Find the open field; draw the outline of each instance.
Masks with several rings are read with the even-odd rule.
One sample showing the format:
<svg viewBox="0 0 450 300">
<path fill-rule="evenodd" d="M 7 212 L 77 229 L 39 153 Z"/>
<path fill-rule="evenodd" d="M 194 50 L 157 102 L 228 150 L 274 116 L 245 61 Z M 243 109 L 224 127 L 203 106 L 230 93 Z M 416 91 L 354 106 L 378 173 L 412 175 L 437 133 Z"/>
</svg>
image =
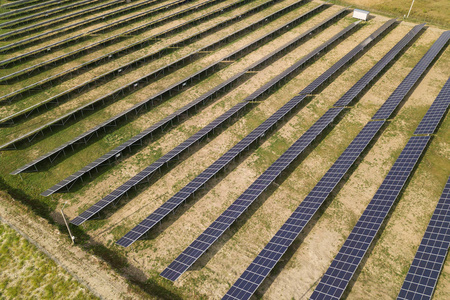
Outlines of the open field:
<svg viewBox="0 0 450 300">
<path fill-rule="evenodd" d="M 436 1 L 415 1 L 409 17 L 409 21 L 424 22 L 432 23 L 448 29 L 450 22 L 450 7 L 447 0 L 438 0 Z M 343 5 L 351 5 L 356 8 L 361 8 L 370 10 L 376 13 L 383 13 L 400 19 L 407 15 L 412 1 L 408 0 L 343 0 L 331 1 L 331 2 Z"/>
<path fill-rule="evenodd" d="M 141 32 L 79 54 L 0 86 L 0 98 L 92 60 L 100 62 L 39 88 L 33 88 L 0 107 L 0 121 L 16 113 L 23 115 L 14 125 L 0 127 L 0 146 L 95 101 L 95 105 L 71 117 L 63 126 L 55 125 L 27 138 L 14 150 L 0 152 L 0 189 L 16 199 L 59 229 L 64 243 L 70 243 L 59 212 L 63 205 L 66 216 L 71 220 L 254 92 L 355 21 L 349 12 L 303 40 L 255 71 L 248 71 L 251 65 L 340 11 L 344 6 L 330 5 L 288 27 L 283 26 L 325 2 L 305 1 L 276 18 L 268 16 L 299 0 L 280 0 L 232 22 L 228 20 L 264 4 L 269 0 L 244 1 L 236 7 L 226 8 L 237 1 L 228 0 L 215 3 Z M 147 237 L 126 248 L 114 243 L 176 193 L 351 50 L 390 19 L 380 14 L 360 24 L 283 83 L 184 153 L 153 178 L 101 212 L 100 216 L 79 226 L 71 225 L 77 246 L 71 248 L 71 265 L 87 263 L 81 253 L 98 256 L 105 264 L 102 269 L 120 273 L 120 284 L 110 299 L 127 298 L 126 289 L 136 290 L 136 295 L 169 299 L 220 299 L 229 289 L 360 131 L 449 25 L 450 5 L 443 0 L 425 8 L 418 0 L 410 20 L 399 22 L 353 60 L 312 96 L 222 171 L 184 204 L 149 232 Z M 307 299 L 331 263 L 427 110 L 450 76 L 450 50 L 447 45 L 408 96 L 290 248 L 256 292 L 256 299 Z M 345 295 L 346 299 L 391 299 L 397 296 L 450 172 L 450 118 L 447 114 L 391 212 Z M 289 167 L 180 279 L 173 283 L 161 277 L 160 273 L 188 246 L 343 95 L 416 25 L 415 20 L 429 20 L 440 26 L 428 26 L 350 106 Z M 1 261 L 5 268 L 16 269 L 19 263 L 23 269 L 0 279 L 0 293 L 11 299 L 17 285 L 32 281 L 36 287 L 21 292 L 47 297 L 92 298 L 81 285 L 9 228 L 0 224 L 2 250 L 8 242 L 14 251 Z M 114 158 L 113 163 L 83 177 L 68 192 L 42 197 L 41 193 L 119 145 L 241 72 L 246 72 L 229 91 L 213 97 L 138 145 Z M 2 77 L 122 33 L 135 27 L 206 2 L 199 0 L 181 4 L 156 14 L 45 52 L 0 70 Z M 87 141 L 77 143 L 72 151 L 68 146 L 51 164 L 48 160 L 36 166 L 39 171 L 15 175 L 11 172 L 175 84 L 181 84 L 179 89 L 98 132 Z M 108 54 L 216 11 L 216 15 L 154 40 L 147 45 L 104 59 Z M 0 53 L 1 61 L 105 25 L 97 23 L 10 53 Z M 402 17 L 405 1 L 344 1 Z M 447 258 L 432 299 L 450 299 L 450 263 Z M 82 84 L 86 86 L 58 103 L 28 114 L 21 111 Z M 236 59 L 224 60 L 231 53 L 263 37 L 277 28 L 284 28 L 281 33 L 261 41 Z M 107 20 L 107 24 L 171 2 L 163 1 Z M 219 45 L 194 55 L 186 64 L 177 61 L 215 42 Z M 121 70 L 92 84 L 86 82 L 116 68 Z M 214 70 L 190 81 L 190 76 L 211 65 Z M 106 9 L 70 22 L 76 22 L 114 11 Z M 147 80 L 135 81 L 168 65 L 172 66 Z M 60 288 L 45 288 L 49 283 L 58 284 L 69 287 L 63 296 Z M 103 298 L 107 292 L 101 288 L 113 281 L 111 274 L 106 284 L 96 280 Z M 195 34 L 199 36 L 180 46 L 165 49 Z M 119 89 L 121 93 L 101 101 L 106 94 Z M 161 57 L 132 62 L 158 52 Z M 47 272 L 42 284 L 34 279 Z M 0 47 L 16 41 L 0 41 Z M 262 22 L 259 26 L 249 27 L 253 22 Z M 221 24 L 210 33 L 207 28 Z"/>
<path fill-rule="evenodd" d="M 81 285 L 71 276 L 64 271 L 64 270 L 11 228 L 0 222 L 0 263 L 2 270 L 0 277 L 0 296 L 3 299 L 28 299 L 32 298 L 41 299 L 98 299 L 91 295 L 88 290 Z"/>
</svg>

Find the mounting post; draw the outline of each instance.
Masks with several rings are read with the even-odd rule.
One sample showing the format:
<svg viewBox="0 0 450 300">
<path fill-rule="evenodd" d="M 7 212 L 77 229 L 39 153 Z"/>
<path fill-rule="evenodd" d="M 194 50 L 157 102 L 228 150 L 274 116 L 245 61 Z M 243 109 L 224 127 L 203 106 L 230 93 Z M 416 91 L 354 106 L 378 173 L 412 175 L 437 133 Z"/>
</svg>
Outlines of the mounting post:
<svg viewBox="0 0 450 300">
<path fill-rule="evenodd" d="M 63 209 L 67 202 L 66 201 L 61 209 L 61 213 L 63 218 L 68 231 L 71 239 L 72 241 L 73 246 L 74 244 L 75 237 L 72 234 L 70 230 L 69 226 L 66 220 L 65 216 L 63 212 Z"/>
<path fill-rule="evenodd" d="M 408 13 L 406 18 L 408 18 L 412 9 L 413 5 L 415 0 L 412 0 L 412 2 Z"/>
</svg>

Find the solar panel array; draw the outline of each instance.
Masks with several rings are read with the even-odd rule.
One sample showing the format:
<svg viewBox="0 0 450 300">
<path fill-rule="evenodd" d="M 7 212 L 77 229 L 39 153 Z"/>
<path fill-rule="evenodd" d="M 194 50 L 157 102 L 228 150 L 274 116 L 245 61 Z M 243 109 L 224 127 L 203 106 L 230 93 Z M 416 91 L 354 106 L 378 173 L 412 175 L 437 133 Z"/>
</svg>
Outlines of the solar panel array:
<svg viewBox="0 0 450 300">
<path fill-rule="evenodd" d="M 98 16 L 61 27 L 32 36 L 0 47 L 0 53 L 2 53 L 14 51 L 31 43 L 38 43 L 43 37 L 47 38 L 51 36 L 57 35 L 66 30 L 72 30 L 90 24 L 104 21 L 112 17 L 127 11 L 130 11 L 139 7 L 144 7 L 152 4 L 159 0 L 148 0 L 106 13 L 103 15 Z M 101 26 L 83 33 L 84 35 L 89 34 L 99 33 L 107 28 L 111 28 L 120 24 L 126 24 L 139 18 L 148 17 L 153 14 L 159 13 L 162 11 L 183 3 L 188 0 L 177 0 L 158 7 L 118 20 L 112 23 Z M 35 30 L 37 26 L 32 24 L 31 26 L 23 27 L 0 35 L 0 39 L 4 39 L 6 38 L 10 39 L 22 34 L 23 33 L 29 34 L 30 30 Z M 51 45 L 45 45 L 47 49 L 53 46 Z"/>
<path fill-rule="evenodd" d="M 295 160 L 333 121 L 344 108 L 331 108 L 311 127 L 285 152 L 255 181 L 251 184 L 249 188 L 242 194 L 188 247 L 160 274 L 170 280 L 174 281 L 186 271 L 235 221 L 274 181 Z M 299 97 L 307 97 L 304 95 Z"/>
<path fill-rule="evenodd" d="M 215 242 L 260 195 L 301 153 L 327 128 L 344 108 L 340 107 L 335 107 L 330 109 L 312 126 L 285 152 L 228 208 L 189 246 L 161 273 L 161 276 L 173 281 L 177 279 Z M 366 39 L 352 50 L 300 92 L 294 99 L 305 99 L 307 95 L 316 91 L 329 78 L 345 65 L 363 49 L 368 47 L 379 36 L 393 25 L 393 20 L 389 20 Z"/>
<path fill-rule="evenodd" d="M 332 166 L 311 191 L 279 230 L 225 295 L 223 299 L 249 299 L 275 266 L 283 255 L 309 222 L 349 169 L 373 139 L 385 122 L 386 121 L 374 121 L 368 123 L 360 132 Z"/>
<path fill-rule="evenodd" d="M 31 66 L 6 75 L 0 78 L 1 83 L 13 81 L 29 73 L 41 69 L 46 69 L 50 66 L 54 66 L 87 53 L 88 50 L 95 49 L 102 45 L 109 45 L 116 40 L 121 41 L 123 36 L 136 34 L 166 23 L 171 20 L 179 18 L 187 14 L 206 8 L 219 2 L 218 0 L 204 2 L 173 13 L 117 34 L 106 38 L 96 42 Z M 81 68 L 85 69 L 93 66 L 97 66 L 101 63 L 109 62 L 112 56 L 116 59 L 122 55 L 126 55 L 156 42 L 158 38 L 166 37 L 170 35 L 193 26 L 241 6 L 247 4 L 250 0 L 236 2 L 204 14 L 200 17 L 194 18 L 150 36 L 122 47 L 115 49 L 96 58 L 64 71 L 53 76 L 45 82 L 59 78 L 63 75 L 71 74 Z M 261 9 L 265 8 L 281 0 L 271 0 L 253 8 L 239 16 L 233 17 L 218 24 L 215 24 L 209 28 L 193 34 L 160 50 L 155 53 L 161 55 L 171 47 L 178 47 L 201 37 L 206 33 L 221 27 L 232 20 L 238 20 L 249 15 L 257 12 Z M 21 94 L 28 89 L 23 88 Z M 5 98 L 0 98 L 5 102 Z"/>
<path fill-rule="evenodd" d="M 11 15 L 11 13 L 22 12 L 26 12 L 31 10 L 35 8 L 38 8 L 43 6 L 47 6 L 50 4 L 55 3 L 59 4 L 70 0 L 63 1 L 59 0 L 52 0 L 54 1 L 49 1 L 31 5 L 29 5 L 23 8 L 13 8 L 13 6 L 19 6 L 19 4 L 24 4 L 29 1 L 14 1 L 13 3 L 3 4 L 2 7 L 5 8 L 12 8 L 15 10 L 11 11 L 2 13 L 0 15 L 1 18 Z"/>
<path fill-rule="evenodd" d="M 416 65 L 383 105 L 377 112 L 372 119 L 389 119 L 389 118 L 398 106 L 404 97 L 403 95 L 410 91 L 438 55 L 446 46 L 450 38 L 450 30 L 443 33 L 428 51 Z"/>
<path fill-rule="evenodd" d="M 87 173 L 91 175 L 91 172 L 101 165 L 106 164 L 112 161 L 116 161 L 116 156 L 121 154 L 132 146 L 140 145 L 143 139 L 150 137 L 158 130 L 163 128 L 173 123 L 183 114 L 200 105 L 202 105 L 209 101 L 221 92 L 231 86 L 237 81 L 244 76 L 250 77 L 247 71 L 256 69 L 266 65 L 269 60 L 272 60 L 280 54 L 308 38 L 311 34 L 315 33 L 330 24 L 338 18 L 346 14 L 346 10 L 342 10 L 312 28 L 291 41 L 280 47 L 253 64 L 247 69 L 227 80 L 219 85 L 165 118 L 133 137 L 101 157 L 49 189 L 42 194 L 45 196 L 65 189 L 69 190 L 71 185 L 77 180 Z M 25 166 L 10 174 L 17 174 L 26 170 Z M 26 168 L 32 167 L 32 163 L 29 163 Z"/>
<path fill-rule="evenodd" d="M 211 51 L 225 42 L 230 42 L 230 40 L 239 38 L 242 34 L 246 34 L 249 28 L 255 29 L 261 24 L 265 23 L 271 16 L 279 17 L 283 14 L 277 12 L 260 20 L 232 33 L 227 36 L 177 60 L 145 75 L 114 90 L 60 117 L 2 145 L 0 145 L 0 150 L 16 149 L 18 144 L 25 142 L 29 142 L 40 133 L 52 127 L 64 125 L 68 120 L 72 119 L 82 118 L 85 111 L 91 111 L 97 106 L 116 101 L 118 98 L 123 97 L 126 92 L 135 92 L 137 86 L 144 86 L 148 84 L 150 79 L 159 79 L 165 76 L 203 56 L 203 52 L 207 51 Z M 142 102 L 146 105 L 150 104 L 155 100 L 162 100 L 164 94 L 171 96 L 174 93 L 186 87 L 186 84 L 191 84 L 196 80 L 200 80 L 206 75 L 221 67 L 221 62 L 236 58 L 255 48 L 259 46 L 259 41 L 266 39 L 267 36 L 276 37 L 275 33 L 272 32 L 262 38 L 245 46 L 221 59 L 205 67 L 201 70 L 174 84 L 155 96 Z M 283 10 L 286 14 L 289 10 L 285 8 Z M 279 31 L 284 31 L 286 28 L 280 28 Z M 308 12 L 303 15 L 310 17 Z"/>
<path fill-rule="evenodd" d="M 136 187 L 137 184 L 148 179 L 152 175 L 158 171 L 163 165 L 177 157 L 181 153 L 198 141 L 198 137 L 204 137 L 204 132 L 212 132 L 215 128 L 219 128 L 222 124 L 245 109 L 250 104 L 247 102 L 241 102 L 216 119 L 201 130 L 179 145 L 145 169 L 98 202 L 71 221 L 72 224 L 79 225 L 96 214 L 102 210 L 108 205 L 112 203 L 118 199 L 132 188 Z"/>
<path fill-rule="evenodd" d="M 391 208 L 412 172 L 417 162 L 423 153 L 431 137 L 429 136 L 412 136 L 391 169 L 373 198 L 365 210 L 337 255 L 317 286 L 310 299 L 340 299 L 354 274 L 378 232 Z M 442 37 L 445 37 L 448 42 L 448 35 L 445 31 L 441 36 L 419 62 L 420 68 L 416 66 L 393 93 L 396 97 L 390 97 L 386 100 L 392 102 L 388 105 L 383 104 L 372 119 L 376 119 L 382 117 L 389 118 L 403 99 L 404 99 L 411 89 L 413 85 L 404 84 L 405 81 L 410 82 L 414 78 L 420 78 L 421 74 L 425 71 L 424 62 L 431 63 L 430 57 L 435 58 L 446 43 L 443 43 Z M 435 119 L 436 127 L 441 119 Z M 409 88 L 398 88 L 407 86 Z"/>
<path fill-rule="evenodd" d="M 38 18 L 46 17 L 52 14 L 61 13 L 65 10 L 72 9 L 82 6 L 90 5 L 94 2 L 104 2 L 104 0 L 98 1 L 86 0 L 88 1 L 82 1 L 59 7 L 41 12 L 36 13 L 20 18 L 5 22 L 0 25 L 1 28 L 16 26 L 23 24 Z M 118 0 L 95 6 L 79 11 L 67 14 L 61 17 L 51 19 L 50 21 L 53 23 L 59 20 L 63 20 L 66 21 L 70 18 L 77 17 L 88 13 L 92 13 L 98 10 L 102 10 L 106 8 L 111 8 L 119 4 L 123 4 L 123 1 Z M 13 11 L 9 13 L 15 14 L 18 12 Z M 39 25 L 38 23 L 34 25 Z"/>
<path fill-rule="evenodd" d="M 158 59 L 173 52 L 181 43 L 195 40 L 213 31 L 209 30 L 199 32 L 187 38 L 169 45 L 161 49 L 140 57 L 87 80 L 58 94 L 44 100 L 0 120 L 0 125 L 12 125 L 17 121 L 21 121 L 33 114 L 51 106 L 59 105 L 63 101 L 70 100 L 86 90 L 88 88 L 96 85 L 103 84 L 117 76 L 122 75 L 124 70 L 131 71 L 133 68 L 140 67 L 144 64 L 154 59 Z M 63 80 L 75 75 L 81 70 L 85 71 L 102 63 L 110 62 L 112 57 L 117 58 L 122 55 L 126 55 L 133 51 L 141 49 L 149 41 L 155 42 L 155 40 L 164 36 L 174 33 L 181 27 L 185 27 L 192 26 L 197 23 L 186 22 L 183 26 L 178 25 L 161 33 L 156 34 L 146 39 L 105 54 L 99 57 L 71 68 L 66 69 L 61 72 L 38 81 L 20 89 L 9 93 L 0 97 L 0 103 L 8 103 L 26 96 L 30 93 L 34 93 L 37 89 L 42 89 L 54 83 L 59 83 Z M 231 5 L 227 8 L 216 10 L 214 14 L 209 14 L 201 17 L 204 21 L 219 13 L 226 13 L 228 9 L 232 9 L 234 5 Z M 202 52 L 197 51 L 176 62 L 179 65 L 187 60 L 191 57 L 200 57 Z M 255 14 L 263 7 L 271 5 L 272 1 L 265 3 L 250 11 Z M 225 27 L 231 25 L 231 23 L 224 23 L 213 25 L 217 28 Z M 166 68 L 161 68 L 158 72 L 163 72 Z M 63 61 L 67 57 L 63 54 Z M 161 21 L 166 22 L 167 18 Z M 241 3 L 251 0 L 246 0 Z"/>
<path fill-rule="evenodd" d="M 139 103 L 117 115 L 109 119 L 77 137 L 53 150 L 45 154 L 26 165 L 12 172 L 11 174 L 18 174 L 25 171 L 32 171 L 37 169 L 36 165 L 44 161 L 48 161 L 53 162 L 54 158 L 67 151 L 73 149 L 74 145 L 81 144 L 87 144 L 92 136 L 101 134 L 105 132 L 107 128 L 118 126 L 118 122 L 126 120 L 138 114 L 148 110 L 148 108 L 153 106 L 153 102 L 156 102 L 168 97 L 172 97 L 179 91 L 186 87 L 187 84 L 192 82 L 194 79 L 199 78 L 204 74 L 210 75 L 211 71 L 217 68 L 221 61 L 227 61 L 232 57 L 236 59 L 244 55 L 249 48 L 256 47 L 261 42 L 267 42 L 267 35 L 272 39 L 276 37 L 278 33 L 286 29 L 283 25 L 277 29 L 257 40 L 243 47 L 199 71 L 195 74 L 176 83 L 170 86 L 161 92 Z M 318 7 L 289 22 L 289 24 L 297 23 L 301 19 L 309 16 L 321 8 Z M 342 11 L 321 24 L 320 28 L 327 25 L 332 21 L 343 15 L 346 11 Z M 304 34 L 300 38 L 293 41 L 289 46 L 296 44 L 308 36 Z M 307 31 L 310 33 L 315 32 L 319 27 L 315 26 L 312 30 Z M 229 85 L 238 79 L 229 79 Z M 149 134 L 157 129 L 152 126 Z M 277 52 L 283 51 L 286 47 L 278 50 Z M 255 63 L 254 66 L 260 65 L 260 63 Z M 178 117 L 179 113 L 178 114 L 172 117 Z M 265 62 L 261 59 L 261 64 Z M 269 55 L 265 61 L 269 59 Z M 165 68 L 171 67 L 167 65 Z"/>
<path fill-rule="evenodd" d="M 371 121 L 360 132 L 332 166 L 297 208 L 281 228 L 234 284 L 226 294 L 223 299 L 249 299 L 274 267 L 285 252 L 302 231 L 353 164 L 374 138 L 386 121 Z M 345 106 L 352 102 L 362 91 L 408 44 L 420 31 L 424 24 L 416 26 L 403 38 L 354 85 L 333 105 L 336 106 Z"/>
<path fill-rule="evenodd" d="M 146 180 L 164 165 L 164 164 L 173 159 L 187 149 L 197 141 L 212 131 L 212 129 L 217 128 L 216 124 L 221 124 L 228 119 L 232 115 L 228 113 L 238 107 L 245 107 L 251 104 L 248 99 L 238 104 L 191 137 L 154 163 L 139 173 L 130 180 L 93 206 L 96 206 L 88 209 L 89 212 L 72 220 L 71 223 L 77 225 L 82 223 L 93 216 L 107 206 L 121 197 L 125 193 L 142 181 Z M 202 181 L 207 181 L 214 176 L 213 175 L 219 171 L 217 164 L 226 164 L 226 160 L 221 160 L 202 173 L 201 180 L 196 182 L 197 183 L 192 182 L 193 186 L 187 187 L 174 196 L 172 201 L 180 204 L 184 201 L 180 195 L 185 196 L 185 201 L 189 196 L 185 191 L 190 191 L 192 193 L 200 188 L 203 184 L 199 185 L 198 183 Z M 242 141 L 235 146 L 235 150 L 231 149 L 228 156 L 229 162 L 254 141 L 253 136 Z M 317 54 L 323 50 L 325 45 L 329 45 L 331 41 L 337 40 L 339 36 L 335 36 L 321 46 L 312 51 Z M 340 32 L 344 34 L 354 27 L 354 25 L 352 25 Z M 306 61 L 302 59 L 303 63 L 297 66 L 302 66 Z M 309 55 L 308 61 L 312 59 Z M 244 147 L 241 145 L 247 145 Z"/>
<path fill-rule="evenodd" d="M 407 274 L 397 299 L 419 299 L 424 300 L 431 299 L 439 276 L 445 262 L 450 245 L 450 176 L 429 223 L 423 238 L 420 244 L 414 259 Z"/>
<path fill-rule="evenodd" d="M 25 5 L 30 5 L 29 1 L 30 2 L 34 2 L 38 0 L 19 0 L 17 1 L 9 0 L 10 2 L 11 3 L 6 3 L 1 5 L 1 7 L 5 8 L 9 8 L 18 9 L 16 8 Z M 17 7 L 14 7 L 15 6 Z"/>
<path fill-rule="evenodd" d="M 359 265 L 381 226 L 383 222 L 412 172 L 417 162 L 424 151 L 430 139 L 430 136 L 413 136 L 408 142 L 369 204 L 365 210 L 337 255 L 324 275 L 311 296 L 311 299 L 340 299 Z"/>
<path fill-rule="evenodd" d="M 191 196 L 201 187 L 207 183 L 217 173 L 222 170 L 250 146 L 266 135 L 271 130 L 286 116 L 302 103 L 306 97 L 302 96 L 296 96 L 287 103 L 260 125 L 217 160 L 204 171 L 166 202 L 173 204 L 172 211 Z M 298 68 L 302 66 L 306 63 L 305 59 L 309 60 L 312 59 L 311 53 L 319 54 L 323 50 L 329 47 L 335 41 L 339 39 L 348 32 L 352 30 L 360 22 L 355 22 L 323 44 L 317 48 L 276 77 L 275 78 L 279 80 L 284 80 L 287 73 L 292 73 Z M 138 239 L 136 232 L 139 232 L 140 236 L 146 233 L 151 228 L 146 225 L 148 220 L 153 220 L 153 213 L 118 241 L 117 244 L 127 247 Z M 267 87 L 276 84 L 276 81 L 272 80 L 257 91 L 267 90 Z M 251 98 L 247 97 L 244 101 L 255 101 L 257 98 Z M 253 93 L 254 97 L 259 97 L 262 93 Z"/>
<path fill-rule="evenodd" d="M 426 114 L 413 134 L 419 135 L 417 134 L 433 134 L 436 130 L 436 129 L 440 122 L 443 118 L 449 107 L 450 103 L 450 78 L 444 86 Z"/>
<path fill-rule="evenodd" d="M 139 67 L 151 60 L 160 58 L 164 56 L 172 53 L 174 49 L 212 33 L 217 29 L 226 27 L 231 25 L 235 22 L 247 17 L 273 4 L 279 0 L 273 0 L 258 6 L 241 15 L 229 19 L 229 22 L 222 22 L 213 26 L 203 31 L 198 32 L 182 40 L 171 44 L 164 48 L 138 58 L 130 62 L 103 73 L 49 98 L 0 120 L 0 125 L 12 125 L 17 121 L 21 121 L 27 118 L 35 112 L 39 112 L 51 106 L 59 105 L 61 102 L 71 98 L 77 96 L 91 86 L 98 84 L 102 84 L 118 75 L 122 75 L 123 70 L 129 71 L 133 68 Z M 71 75 L 81 69 L 84 70 L 90 66 L 98 66 L 99 62 L 109 62 L 112 55 L 117 58 L 118 54 L 130 54 L 126 49 L 132 49 L 133 45 L 129 45 L 118 50 L 106 54 L 98 58 L 66 70 L 53 76 L 44 79 L 14 92 L 8 94 L 0 98 L 0 103 L 11 101 L 25 94 L 29 91 L 33 92 L 37 88 L 42 88 L 54 81 L 58 82 L 63 77 Z M 204 52 L 213 50 L 226 40 L 222 39 L 188 55 L 174 63 L 179 67 L 184 63 L 189 62 L 193 59 L 201 57 Z M 309 17 L 318 12 L 326 7 L 326 5 L 321 5 L 295 19 L 295 22 L 299 22 L 305 18 Z M 224 13 L 229 9 L 234 8 L 240 3 L 235 3 L 225 8 L 217 10 L 207 16 L 202 16 L 202 21 L 207 19 L 212 15 Z M 283 9 L 283 13 L 301 4 L 303 0 Z M 168 66 L 151 73 L 159 74 L 164 73 Z M 271 19 L 280 14 L 280 10 L 274 14 L 269 15 L 266 19 Z M 163 33 L 153 35 L 151 41 L 158 37 L 162 37 Z M 134 83 L 125 86 L 130 86 L 134 87 Z M 242 34 L 242 30 L 235 34 Z M 189 25 L 197 24 L 194 22 Z M 165 33 L 170 32 L 166 29 Z"/>
<path fill-rule="evenodd" d="M 443 33 L 338 159 L 222 299 L 249 299 L 302 231 L 349 169 L 374 138 L 399 105 L 446 46 L 450 38 L 450 30 Z M 356 225 L 312 294 L 311 299 L 340 299 L 408 179 L 444 116 L 450 104 L 450 78 L 419 125 L 414 134 L 410 139 Z M 425 24 L 416 26 L 291 146 L 192 243 L 159 275 L 174 282 L 197 261 L 212 245 L 250 206 L 305 150 L 375 78 L 423 28 Z M 119 240 L 117 244 L 127 248 L 160 222 L 253 144 L 258 142 L 282 120 L 374 41 L 395 24 L 397 20 L 391 19 L 316 79 L 286 104 Z M 335 42 L 356 27 L 359 22 L 355 22 L 307 55 L 276 77 L 119 187 L 70 222 L 79 225 L 91 218 L 139 184 L 145 182 L 192 146 L 253 105 L 258 99 L 278 86 L 300 68 L 319 56 Z M 431 299 L 450 245 L 450 176 L 401 289 L 398 299 Z M 214 73 L 224 61 L 236 60 L 261 43 L 278 36 L 288 28 L 326 8 L 329 4 L 322 4 L 251 43 L 121 113 L 11 173 L 16 174 L 37 169 L 37 165 L 45 161 L 52 162 L 62 153 L 80 143 L 87 144 L 92 137 L 112 126 L 118 126 L 118 121 L 133 116 L 180 91 L 188 84 Z M 158 122 L 47 190 L 42 195 L 47 196 L 71 187 L 78 179 L 105 164 L 116 160 L 118 156 L 154 133 L 170 125 L 191 110 L 205 103 L 234 84 L 245 75 L 261 67 L 268 61 L 346 13 L 344 9 L 252 65 Z M 147 84 L 150 78 L 157 78 L 184 66 L 223 43 L 238 38 L 242 34 L 307 2 L 300 0 L 209 45 L 115 90 L 4 145 L 0 145 L 0 149 L 15 149 L 18 143 L 30 142 L 39 134 L 52 127 L 62 125 L 79 114 L 132 92 L 139 83 Z M 186 43 L 251 14 L 280 0 L 272 0 L 172 44 L 166 47 L 92 79 L 1 120 L 0 125 L 11 124 L 50 104 L 58 104 L 61 100 L 79 92 L 85 87 L 117 75 L 125 68 L 170 53 L 168 49 Z M 158 7 L 153 8 L 38 49 L 1 61 L 0 66 L 8 66 L 13 63 L 85 38 L 90 34 L 99 34 L 191 0 L 178 0 Z M 155 39 L 207 20 L 253 0 L 242 0 L 189 21 L 158 34 L 110 52 L 125 54 Z M 0 78 L 0 82 L 14 79 L 64 60 L 110 42 L 122 40 L 123 32 Z M 0 35 L 0 40 L 30 33 L 64 20 L 121 4 L 124 0 L 116 0 L 6 33 Z M 31 91 L 99 62 L 108 62 L 109 53 L 1 97 L 0 102 L 9 102 Z M 0 53 L 6 53 L 67 31 L 100 21 L 101 15 L 11 43 L 0 47 Z M 222 0 L 211 0 L 125 31 L 137 33 L 145 28 L 174 19 L 201 7 L 205 8 Z M 0 24 L 2 28 L 52 13 L 102 0 L 86 0 Z M 147 0 L 104 14 L 103 19 L 160 2 L 162 0 Z M 55 0 L 33 5 L 39 7 L 68 1 Z M 25 3 L 30 0 L 22 0 L 11 4 Z"/>
<path fill-rule="evenodd" d="M 88 45 L 84 46 L 54 58 L 64 62 L 63 58 L 66 59 L 80 52 L 87 53 L 88 49 L 91 51 L 103 45 L 107 45 L 109 43 L 117 41 L 122 41 L 125 36 L 139 33 L 141 30 L 151 28 L 157 24 L 171 20 L 180 16 L 178 12 L 162 17 L 132 28 L 120 33 L 107 37 L 106 38 Z M 80 41 L 88 37 L 79 33 L 78 35 L 73 36 L 54 43 L 47 46 L 51 48 L 44 47 L 37 49 L 0 61 L 0 66 L 5 67 L 9 67 L 17 63 L 22 62 L 49 50 L 59 49 L 76 41 Z M 180 11 L 183 14 L 192 8 L 197 9 L 205 7 L 220 1 L 221 0 L 211 0 L 192 6 Z M 183 28 L 184 24 L 191 23 L 188 21 L 179 25 L 178 28 Z M 149 38 L 145 38 L 141 41 L 149 43 Z M 131 46 L 140 44 L 136 42 L 131 44 Z M 123 50 L 126 47 L 123 47 L 117 50 Z M 245 0 L 238 2 L 247 2 Z"/>
</svg>

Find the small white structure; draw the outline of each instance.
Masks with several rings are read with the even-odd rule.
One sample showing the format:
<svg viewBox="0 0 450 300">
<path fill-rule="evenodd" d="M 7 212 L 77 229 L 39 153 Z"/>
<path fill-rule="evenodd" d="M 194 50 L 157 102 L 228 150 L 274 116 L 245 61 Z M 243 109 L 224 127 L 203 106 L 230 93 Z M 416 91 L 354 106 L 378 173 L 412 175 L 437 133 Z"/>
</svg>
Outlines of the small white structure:
<svg viewBox="0 0 450 300">
<path fill-rule="evenodd" d="M 353 18 L 355 18 L 366 21 L 370 13 L 369 11 L 366 11 L 358 9 L 354 9 L 353 16 Z"/>
</svg>

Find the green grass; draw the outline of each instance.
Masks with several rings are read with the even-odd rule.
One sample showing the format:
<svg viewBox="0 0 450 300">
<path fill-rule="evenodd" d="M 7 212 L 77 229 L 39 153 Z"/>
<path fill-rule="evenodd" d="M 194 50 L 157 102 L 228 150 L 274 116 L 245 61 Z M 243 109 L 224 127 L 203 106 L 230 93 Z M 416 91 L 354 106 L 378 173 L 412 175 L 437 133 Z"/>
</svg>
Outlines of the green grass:
<svg viewBox="0 0 450 300">
<path fill-rule="evenodd" d="M 18 234 L 12 229 L 4 224 L 0 224 L 0 270 L 0 299 L 29 299 L 33 298 L 40 299 L 98 299 L 63 269 L 41 252 L 32 244 Z"/>
</svg>

